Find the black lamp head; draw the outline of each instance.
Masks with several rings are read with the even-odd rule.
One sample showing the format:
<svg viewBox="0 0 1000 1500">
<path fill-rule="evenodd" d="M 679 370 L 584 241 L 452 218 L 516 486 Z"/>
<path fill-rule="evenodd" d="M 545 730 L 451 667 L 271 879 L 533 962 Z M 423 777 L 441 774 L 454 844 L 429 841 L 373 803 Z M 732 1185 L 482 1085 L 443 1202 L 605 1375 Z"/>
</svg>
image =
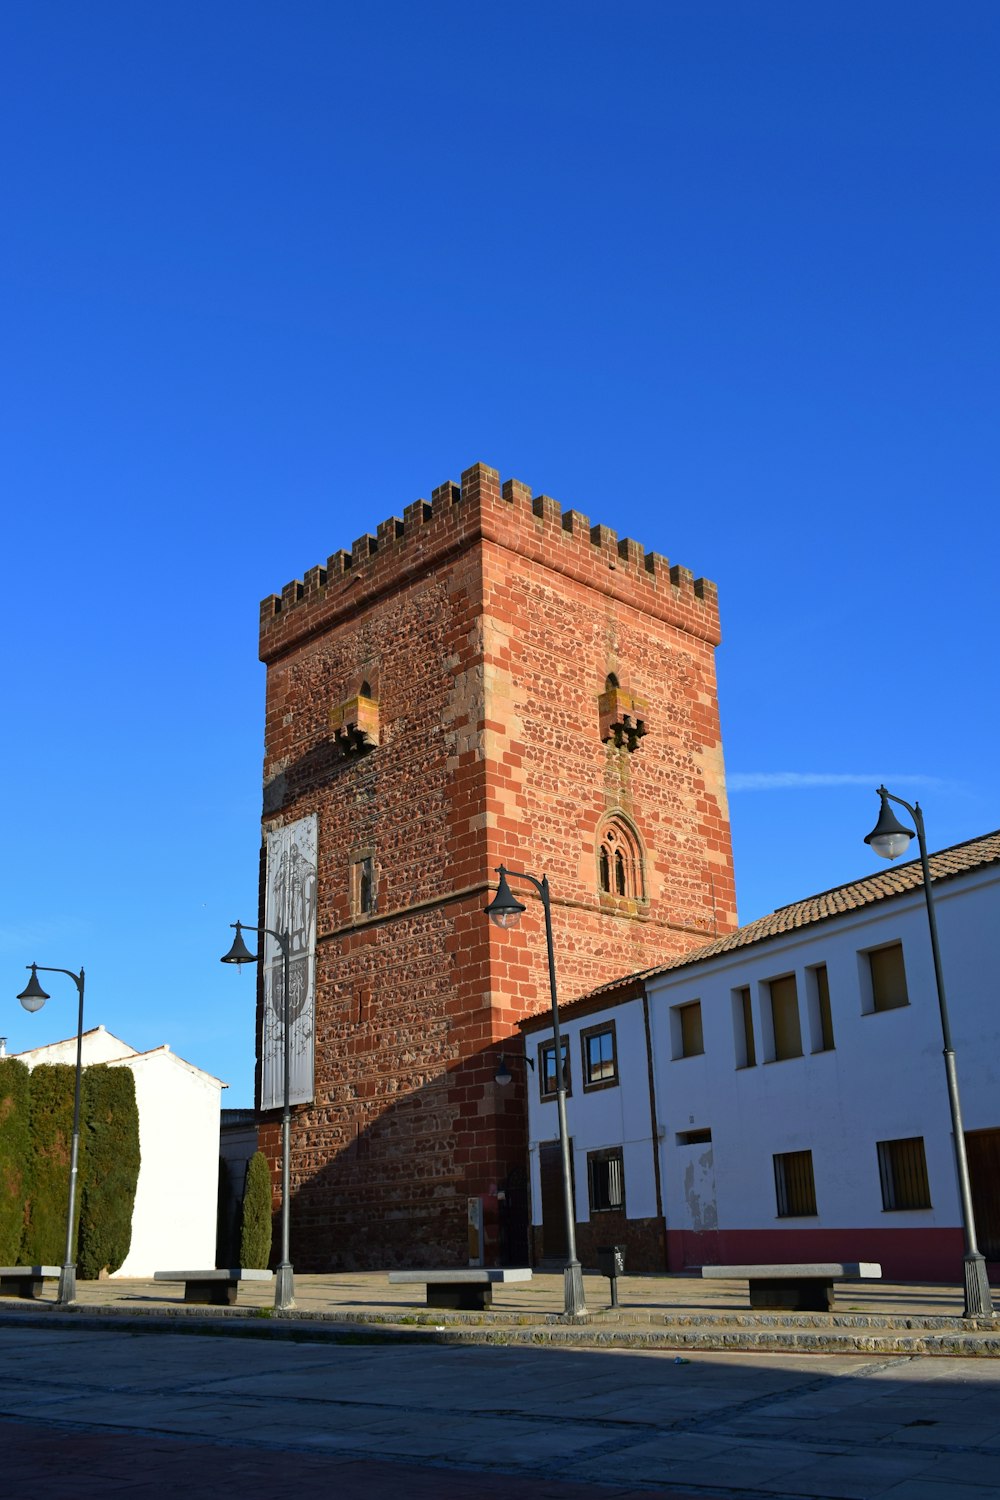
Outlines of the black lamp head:
<svg viewBox="0 0 1000 1500">
<path fill-rule="evenodd" d="M 28 966 L 31 970 L 31 977 L 26 987 L 17 997 L 22 1006 L 29 1012 L 37 1012 L 50 997 L 43 989 L 37 978 L 37 965 L 33 963 Z"/>
<path fill-rule="evenodd" d="M 484 911 L 498 927 L 505 929 L 517 926 L 526 907 L 515 898 L 508 885 L 505 867 L 501 865 L 498 871 L 500 877 L 496 894 Z"/>
<path fill-rule="evenodd" d="M 879 818 L 873 830 L 863 840 L 881 857 L 891 860 L 904 853 L 915 834 L 913 830 L 900 823 L 889 804 L 889 795 L 884 786 L 877 789 L 881 799 Z"/>
<path fill-rule="evenodd" d="M 248 949 L 242 936 L 242 924 L 237 921 L 234 925 L 236 930 L 236 935 L 230 950 L 221 958 L 221 962 L 239 965 L 257 961 L 257 956 Z"/>
</svg>

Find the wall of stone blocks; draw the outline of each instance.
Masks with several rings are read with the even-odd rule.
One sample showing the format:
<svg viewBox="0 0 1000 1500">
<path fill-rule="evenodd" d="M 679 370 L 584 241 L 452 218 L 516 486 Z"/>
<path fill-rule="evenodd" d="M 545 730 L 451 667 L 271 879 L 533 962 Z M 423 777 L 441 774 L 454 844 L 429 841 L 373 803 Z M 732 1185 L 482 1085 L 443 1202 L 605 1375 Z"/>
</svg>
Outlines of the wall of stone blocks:
<svg viewBox="0 0 1000 1500">
<path fill-rule="evenodd" d="M 498 1254 L 496 1193 L 527 1152 L 522 1081 L 503 1091 L 493 1080 L 501 1048 L 522 1018 L 549 1006 L 542 912 L 528 886 L 521 929 L 500 933 L 482 915 L 499 863 L 549 875 L 561 999 L 571 999 L 602 983 L 661 961 L 735 925 L 735 905 L 714 674 L 718 619 L 714 588 L 628 542 L 479 465 L 405 511 L 261 605 L 261 655 L 267 664 L 264 829 L 316 811 L 320 830 L 315 1103 L 295 1109 L 292 1135 L 293 1261 L 310 1270 L 465 1261 L 467 1198 L 485 1200 L 488 1260 Z M 616 808 L 630 817 L 646 848 L 646 904 L 598 891 L 595 839 L 604 816 Z M 648 724 L 634 751 L 602 740 L 599 700 L 610 672 L 648 711 Z M 331 714 L 364 685 L 378 704 L 378 744 L 347 756 L 331 731 Z M 378 911 L 364 915 L 351 907 L 350 860 L 359 851 L 374 852 Z M 260 1141 L 277 1166 L 280 1126 L 268 1119 Z"/>
</svg>

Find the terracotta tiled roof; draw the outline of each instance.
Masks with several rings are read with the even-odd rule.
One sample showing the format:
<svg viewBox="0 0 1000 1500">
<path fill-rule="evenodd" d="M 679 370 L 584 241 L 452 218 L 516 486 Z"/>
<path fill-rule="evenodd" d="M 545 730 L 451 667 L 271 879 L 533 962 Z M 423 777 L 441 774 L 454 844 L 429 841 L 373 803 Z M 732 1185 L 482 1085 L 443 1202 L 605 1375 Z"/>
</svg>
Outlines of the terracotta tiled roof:
<svg viewBox="0 0 1000 1500">
<path fill-rule="evenodd" d="M 591 1003 L 596 996 L 609 995 L 626 986 L 811 925 L 848 911 L 857 910 L 923 887 L 922 863 L 918 859 L 899 866 L 887 867 L 872 875 L 780 908 L 708 944 L 678 956 L 664 964 L 610 982 L 565 1006 L 560 1006 L 560 1015 Z M 1000 830 L 954 846 L 929 856 L 932 880 L 936 883 L 1000 862 L 1000 834 Z M 531 1018 L 540 1023 L 544 1017 Z"/>
</svg>

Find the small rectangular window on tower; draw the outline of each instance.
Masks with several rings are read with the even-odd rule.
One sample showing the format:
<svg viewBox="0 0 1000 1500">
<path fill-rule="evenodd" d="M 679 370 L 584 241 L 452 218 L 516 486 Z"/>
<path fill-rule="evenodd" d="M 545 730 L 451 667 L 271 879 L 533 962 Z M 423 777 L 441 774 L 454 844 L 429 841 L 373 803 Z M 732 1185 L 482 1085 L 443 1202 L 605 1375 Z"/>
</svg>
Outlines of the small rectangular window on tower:
<svg viewBox="0 0 1000 1500">
<path fill-rule="evenodd" d="M 367 850 L 353 857 L 350 866 L 350 895 L 352 916 L 357 917 L 375 913 L 377 909 L 377 878 L 374 854 Z"/>
</svg>

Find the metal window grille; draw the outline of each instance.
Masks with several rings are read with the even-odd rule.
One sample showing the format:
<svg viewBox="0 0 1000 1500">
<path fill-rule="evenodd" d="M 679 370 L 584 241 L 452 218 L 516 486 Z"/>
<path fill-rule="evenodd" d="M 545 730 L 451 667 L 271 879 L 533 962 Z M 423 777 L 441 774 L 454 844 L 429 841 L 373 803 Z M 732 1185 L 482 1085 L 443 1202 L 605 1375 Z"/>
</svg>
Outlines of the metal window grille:
<svg viewBox="0 0 1000 1500">
<path fill-rule="evenodd" d="M 883 1206 L 885 1211 L 930 1208 L 931 1203 L 923 1137 L 877 1142 Z"/>
<path fill-rule="evenodd" d="M 624 1208 L 624 1182 L 622 1152 L 618 1149 L 593 1153 L 589 1156 L 591 1209 L 596 1212 L 618 1210 Z"/>
<path fill-rule="evenodd" d="M 811 1150 L 777 1154 L 773 1157 L 778 1217 L 815 1216 L 817 1211 Z"/>
</svg>

